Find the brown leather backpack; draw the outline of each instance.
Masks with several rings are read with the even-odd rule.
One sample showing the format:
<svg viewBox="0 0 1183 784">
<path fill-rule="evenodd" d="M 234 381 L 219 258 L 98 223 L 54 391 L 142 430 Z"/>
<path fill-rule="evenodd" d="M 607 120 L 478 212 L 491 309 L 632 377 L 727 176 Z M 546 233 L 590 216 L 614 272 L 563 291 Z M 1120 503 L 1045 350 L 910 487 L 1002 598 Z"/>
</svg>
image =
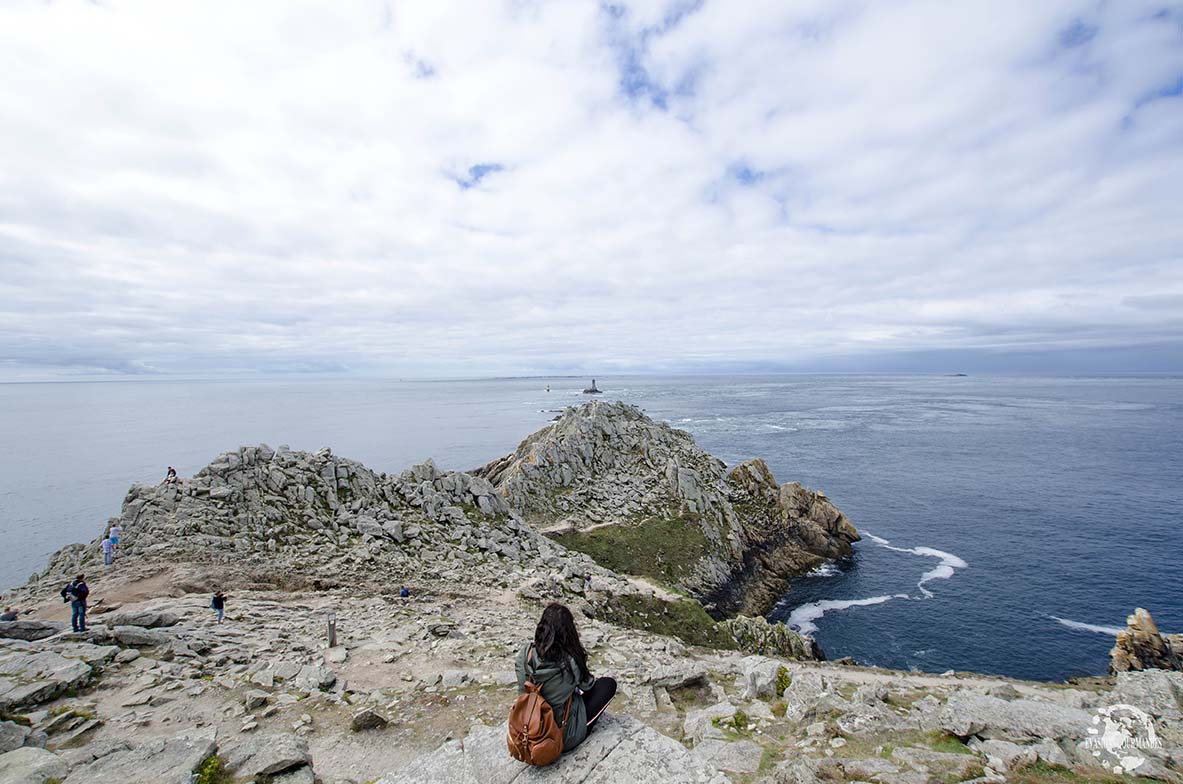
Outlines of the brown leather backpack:
<svg viewBox="0 0 1183 784">
<path fill-rule="evenodd" d="M 527 677 L 524 692 L 517 697 L 509 713 L 507 743 L 510 754 L 520 761 L 537 766 L 549 765 L 561 755 L 563 748 L 563 730 L 568 719 L 571 705 L 571 697 L 567 701 L 562 723 L 556 724 L 553 710 L 541 692 L 541 688 Z M 532 644 L 526 662 L 533 654 Z"/>
</svg>

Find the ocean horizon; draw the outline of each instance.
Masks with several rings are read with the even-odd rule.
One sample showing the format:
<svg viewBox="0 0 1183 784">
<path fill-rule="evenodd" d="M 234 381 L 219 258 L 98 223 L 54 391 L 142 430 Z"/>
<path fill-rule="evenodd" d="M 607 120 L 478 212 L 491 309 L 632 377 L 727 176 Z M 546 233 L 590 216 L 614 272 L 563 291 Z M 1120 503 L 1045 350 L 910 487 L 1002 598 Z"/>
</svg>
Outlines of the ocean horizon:
<svg viewBox="0 0 1183 784">
<path fill-rule="evenodd" d="M 693 435 L 700 446 L 731 465 L 752 457 L 765 458 L 779 482 L 796 481 L 826 492 L 864 536 L 852 558 L 827 564 L 795 583 L 770 616 L 812 633 L 830 657 L 852 656 L 862 664 L 937 672 L 955 669 L 1047 680 L 1104 673 L 1113 636 L 1136 606 L 1148 607 L 1163 631 L 1183 630 L 1183 571 L 1169 543 L 1179 531 L 1183 441 L 1183 378 L 1150 374 L 1086 377 L 792 373 L 771 375 L 597 376 L 605 400 L 621 399 Z M 0 479 L 0 530 L 7 545 L 0 555 L 0 585 L 21 585 L 58 547 L 98 537 L 132 483 L 161 481 L 168 465 L 189 476 L 225 451 L 256 442 L 311 451 L 326 446 L 375 470 L 395 473 L 431 457 L 442 468 L 469 470 L 508 453 L 567 406 L 582 403 L 583 375 L 472 379 L 266 379 L 15 382 L 0 384 L 0 423 L 10 449 Z"/>
</svg>

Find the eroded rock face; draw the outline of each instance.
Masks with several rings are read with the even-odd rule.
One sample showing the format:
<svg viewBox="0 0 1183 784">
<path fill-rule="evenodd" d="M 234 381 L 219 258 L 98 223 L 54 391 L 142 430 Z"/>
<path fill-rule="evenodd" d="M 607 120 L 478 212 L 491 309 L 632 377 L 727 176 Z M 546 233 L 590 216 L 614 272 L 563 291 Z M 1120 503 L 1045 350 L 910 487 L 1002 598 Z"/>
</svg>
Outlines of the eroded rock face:
<svg viewBox="0 0 1183 784">
<path fill-rule="evenodd" d="M 825 660 L 824 654 L 815 641 L 792 630 L 784 623 L 769 623 L 765 618 L 740 615 L 724 621 L 720 625 L 728 631 L 742 650 L 749 653 L 772 656 L 780 656 L 794 659 Z"/>
<path fill-rule="evenodd" d="M 1183 635 L 1161 635 L 1149 612 L 1142 608 L 1136 608 L 1135 613 L 1127 617 L 1127 628 L 1118 634 L 1113 648 L 1110 652 L 1111 660 L 1109 670 L 1111 674 L 1152 669 L 1183 671 Z"/>
<path fill-rule="evenodd" d="M 596 401 L 566 410 L 557 422 L 525 439 L 514 453 L 473 472 L 494 484 L 514 510 L 537 527 L 590 532 L 601 525 L 649 526 L 681 520 L 705 541 L 702 555 L 674 576 L 676 584 L 712 605 L 717 616 L 739 612 L 762 614 L 784 592 L 789 578 L 806 572 L 826 559 L 850 555 L 858 534 L 850 521 L 822 495 L 794 483 L 779 486 L 763 461 L 751 460 L 728 473 L 724 464 L 699 448 L 689 434 L 648 418 L 639 408 L 622 403 Z"/>
</svg>

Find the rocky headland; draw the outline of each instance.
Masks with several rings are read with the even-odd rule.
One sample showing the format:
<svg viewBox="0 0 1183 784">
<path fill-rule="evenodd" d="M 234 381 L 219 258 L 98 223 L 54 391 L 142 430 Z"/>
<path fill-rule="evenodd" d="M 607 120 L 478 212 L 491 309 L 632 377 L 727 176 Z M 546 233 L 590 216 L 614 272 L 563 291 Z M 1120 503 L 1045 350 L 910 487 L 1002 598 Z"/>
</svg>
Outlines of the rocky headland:
<svg viewBox="0 0 1183 784">
<path fill-rule="evenodd" d="M 509 455 L 471 472 L 442 471 L 429 461 L 389 476 L 323 449 L 313 454 L 259 445 L 231 451 L 176 484 L 132 486 L 118 519 L 124 533 L 115 565 L 103 567 L 96 542 L 64 548 L 5 602 L 24 610 L 21 621 L 0 623 L 0 782 L 360 784 L 418 782 L 833 782 L 976 782 L 1183 781 L 1183 673 L 1178 672 L 1178 638 L 1160 635 L 1145 611 L 1136 612 L 1114 648 L 1112 674 L 1071 684 L 1032 683 L 979 675 L 906 673 L 825 661 L 811 639 L 761 617 L 792 579 L 828 559 L 850 556 L 858 531 L 827 497 L 794 483 L 779 484 L 760 459 L 730 469 L 697 447 L 690 435 L 650 419 L 633 406 L 596 401 L 568 410 Z M 514 694 L 513 656 L 551 599 L 576 608 L 593 671 L 615 675 L 622 687 L 606 722 L 578 749 L 547 770 L 528 770 L 506 755 L 502 724 Z M 1098 712 L 1123 703 L 1145 712 L 1158 744 L 1124 750 Z M 89 631 L 72 634 L 58 591 L 78 571 L 86 572 L 92 593 Z M 218 588 L 229 594 L 225 623 L 215 624 L 208 597 Z"/>
</svg>

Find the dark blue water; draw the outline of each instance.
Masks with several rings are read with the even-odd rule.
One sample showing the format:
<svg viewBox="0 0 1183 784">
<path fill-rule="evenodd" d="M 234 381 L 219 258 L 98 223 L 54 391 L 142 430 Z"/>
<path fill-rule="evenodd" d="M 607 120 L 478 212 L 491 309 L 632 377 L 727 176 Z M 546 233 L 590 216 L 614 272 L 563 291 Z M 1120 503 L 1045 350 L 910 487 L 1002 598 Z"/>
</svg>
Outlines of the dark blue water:
<svg viewBox="0 0 1183 784">
<path fill-rule="evenodd" d="M 795 480 L 825 490 L 867 536 L 853 559 L 799 582 L 773 615 L 809 624 L 826 652 L 892 668 L 970 670 L 1046 679 L 1104 672 L 1112 635 L 1099 629 L 1122 626 L 1133 606 L 1147 606 L 1163 629 L 1183 631 L 1183 574 L 1178 537 L 1183 516 L 1183 380 L 1166 378 L 1076 378 L 783 376 L 768 378 L 599 378 L 608 398 L 622 398 L 693 433 L 703 447 L 730 463 L 762 455 L 781 481 Z M 325 381 L 179 382 L 0 385 L 0 432 L 6 447 L 0 460 L 0 584 L 18 584 L 61 544 L 94 538 L 132 481 L 156 481 L 170 463 L 187 475 L 227 448 L 263 441 L 309 450 L 327 445 L 378 470 L 396 471 L 431 455 L 443 467 L 470 468 L 507 452 L 563 405 L 581 401 L 582 378 L 454 382 Z"/>
</svg>

